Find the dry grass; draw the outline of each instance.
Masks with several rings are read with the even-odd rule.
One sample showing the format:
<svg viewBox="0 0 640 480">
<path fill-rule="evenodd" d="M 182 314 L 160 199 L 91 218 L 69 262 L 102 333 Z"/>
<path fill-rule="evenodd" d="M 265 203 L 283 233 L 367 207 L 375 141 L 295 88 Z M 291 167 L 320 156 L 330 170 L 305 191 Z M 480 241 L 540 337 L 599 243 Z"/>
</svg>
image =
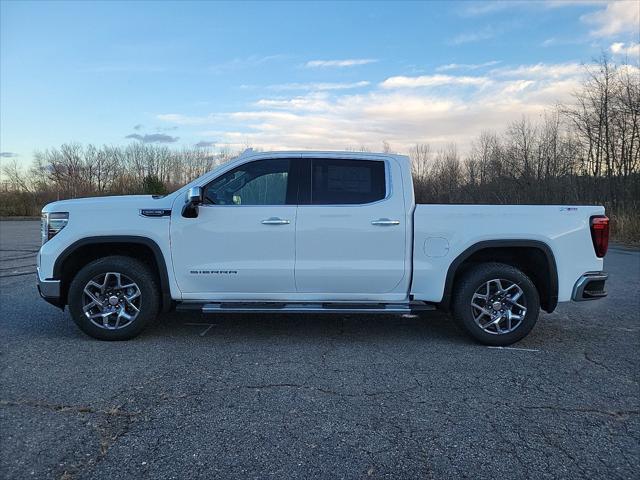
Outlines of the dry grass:
<svg viewBox="0 0 640 480">
<path fill-rule="evenodd" d="M 610 214 L 611 222 L 611 236 L 612 240 L 623 243 L 638 246 L 640 246 L 640 215 L 638 211 L 633 211 L 614 213 Z"/>
</svg>

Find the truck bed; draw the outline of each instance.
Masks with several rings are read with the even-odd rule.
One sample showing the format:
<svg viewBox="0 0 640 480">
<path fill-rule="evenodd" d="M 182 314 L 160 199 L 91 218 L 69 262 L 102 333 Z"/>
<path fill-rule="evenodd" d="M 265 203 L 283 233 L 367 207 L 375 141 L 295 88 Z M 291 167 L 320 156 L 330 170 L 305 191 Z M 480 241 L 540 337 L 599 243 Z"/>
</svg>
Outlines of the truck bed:
<svg viewBox="0 0 640 480">
<path fill-rule="evenodd" d="M 558 301 L 570 301 L 573 285 L 584 272 L 602 270 L 603 260 L 595 255 L 590 234 L 590 216 L 605 214 L 603 206 L 548 206 L 526 205 L 443 205 L 419 204 L 414 209 L 413 274 L 411 292 L 415 299 L 439 303 L 443 298 L 448 270 L 453 261 L 474 246 L 481 245 L 499 247 L 502 240 L 521 240 L 523 245 L 539 243 L 547 246 L 555 261 L 558 277 Z"/>
</svg>

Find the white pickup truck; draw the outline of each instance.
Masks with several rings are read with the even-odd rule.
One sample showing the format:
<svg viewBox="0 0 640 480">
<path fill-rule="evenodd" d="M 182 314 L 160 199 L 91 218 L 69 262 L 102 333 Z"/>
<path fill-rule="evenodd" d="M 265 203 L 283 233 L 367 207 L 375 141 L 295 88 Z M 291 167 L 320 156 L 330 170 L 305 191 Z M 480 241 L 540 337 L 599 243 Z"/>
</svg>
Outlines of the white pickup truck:
<svg viewBox="0 0 640 480">
<path fill-rule="evenodd" d="M 602 206 L 415 205 L 410 160 L 401 155 L 365 153 L 304 151 L 298 152 L 245 153 L 166 196 L 127 196 L 78 199 L 54 202 L 44 207 L 42 215 L 42 246 L 37 257 L 39 293 L 50 303 L 63 308 L 68 304 L 71 316 L 83 332 L 102 340 L 125 340 L 137 335 L 162 311 L 177 308 L 199 309 L 203 312 L 266 312 L 399 314 L 437 308 L 450 312 L 459 325 L 477 340 L 488 345 L 508 345 L 521 339 L 534 327 L 541 308 L 552 313 L 558 302 L 596 299 L 606 296 L 603 258 L 607 250 L 609 225 Z"/>
</svg>

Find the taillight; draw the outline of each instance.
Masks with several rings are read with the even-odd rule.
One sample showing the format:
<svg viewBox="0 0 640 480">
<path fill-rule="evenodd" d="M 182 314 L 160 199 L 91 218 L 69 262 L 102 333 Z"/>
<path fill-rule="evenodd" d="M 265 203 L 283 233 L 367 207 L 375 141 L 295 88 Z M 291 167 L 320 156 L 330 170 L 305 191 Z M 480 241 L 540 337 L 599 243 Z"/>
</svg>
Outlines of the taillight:
<svg viewBox="0 0 640 480">
<path fill-rule="evenodd" d="M 609 217 L 602 215 L 590 217 L 590 228 L 593 245 L 596 256 L 600 258 L 604 257 L 608 249 L 609 235 Z"/>
</svg>

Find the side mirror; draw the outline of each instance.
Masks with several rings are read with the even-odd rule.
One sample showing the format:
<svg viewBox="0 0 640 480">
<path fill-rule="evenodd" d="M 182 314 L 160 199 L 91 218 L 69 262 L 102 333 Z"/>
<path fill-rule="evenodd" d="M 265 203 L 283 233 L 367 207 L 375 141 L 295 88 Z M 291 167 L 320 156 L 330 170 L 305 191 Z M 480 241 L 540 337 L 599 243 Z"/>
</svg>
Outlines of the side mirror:
<svg viewBox="0 0 640 480">
<path fill-rule="evenodd" d="M 195 206 L 202 204 L 204 199 L 204 192 L 202 187 L 191 187 L 187 192 L 187 203 L 191 203 L 194 207 Z"/>
<path fill-rule="evenodd" d="M 198 218 L 198 205 L 202 204 L 204 200 L 204 192 L 202 187 L 191 187 L 187 192 L 186 197 L 185 204 L 182 209 L 182 216 L 186 218 Z"/>
</svg>

